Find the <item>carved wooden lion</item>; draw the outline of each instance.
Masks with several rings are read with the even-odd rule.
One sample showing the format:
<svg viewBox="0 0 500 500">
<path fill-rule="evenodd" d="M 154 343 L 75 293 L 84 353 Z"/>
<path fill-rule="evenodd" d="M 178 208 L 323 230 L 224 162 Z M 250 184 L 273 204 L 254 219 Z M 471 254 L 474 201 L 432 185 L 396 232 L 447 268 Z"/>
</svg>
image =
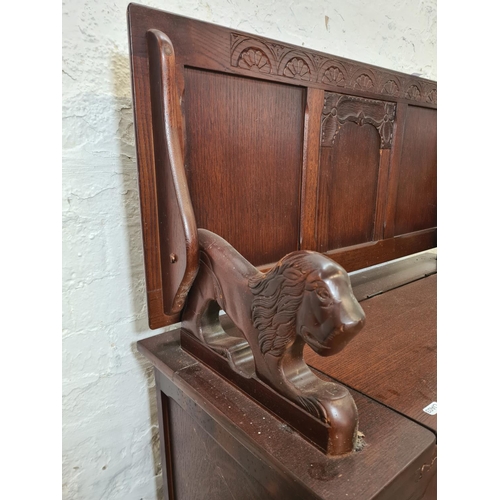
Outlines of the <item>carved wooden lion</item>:
<svg viewBox="0 0 500 500">
<path fill-rule="evenodd" d="M 223 239 L 215 234 L 201 229 L 199 233 L 200 253 L 200 269 L 188 297 L 182 320 L 182 328 L 187 330 L 218 353 L 226 357 L 234 370 L 247 377 L 255 376 L 264 381 L 277 391 L 323 421 L 335 426 L 339 449 L 351 451 L 357 430 L 357 409 L 347 389 L 337 384 L 320 380 L 303 361 L 303 350 L 306 343 L 322 357 L 338 353 L 361 330 L 365 320 L 364 313 L 352 292 L 349 278 L 345 270 L 335 262 L 319 253 L 307 251 L 296 251 L 284 257 L 266 274 L 260 272 Z M 219 313 L 222 308 L 235 325 L 223 329 Z"/>
</svg>

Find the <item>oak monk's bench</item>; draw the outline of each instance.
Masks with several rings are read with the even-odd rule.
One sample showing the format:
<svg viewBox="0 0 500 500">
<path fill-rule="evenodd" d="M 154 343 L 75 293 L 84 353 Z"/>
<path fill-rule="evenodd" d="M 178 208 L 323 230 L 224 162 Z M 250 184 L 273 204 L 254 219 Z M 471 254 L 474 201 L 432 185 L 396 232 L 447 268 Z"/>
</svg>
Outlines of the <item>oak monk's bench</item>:
<svg viewBox="0 0 500 500">
<path fill-rule="evenodd" d="M 137 153 L 149 323 L 152 330 L 178 323 L 178 328 L 142 340 L 137 347 L 155 366 L 165 499 L 431 499 L 436 497 L 436 254 L 425 251 L 436 247 L 436 82 L 426 80 L 133 4 L 129 5 L 128 14 Z"/>
</svg>

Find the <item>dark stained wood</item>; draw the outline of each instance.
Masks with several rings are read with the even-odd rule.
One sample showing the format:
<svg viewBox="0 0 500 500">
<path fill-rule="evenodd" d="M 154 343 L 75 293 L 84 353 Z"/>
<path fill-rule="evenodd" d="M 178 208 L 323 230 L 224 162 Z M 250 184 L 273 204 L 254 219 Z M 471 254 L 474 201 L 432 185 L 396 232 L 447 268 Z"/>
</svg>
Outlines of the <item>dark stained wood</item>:
<svg viewBox="0 0 500 500">
<path fill-rule="evenodd" d="M 163 290 L 163 303 L 165 315 L 171 316 L 180 313 L 184 305 L 186 297 L 197 273 L 199 262 L 197 228 L 184 168 L 180 103 L 175 82 L 175 58 L 174 49 L 169 39 L 162 31 L 150 30 L 146 33 L 148 38 L 150 79 L 152 103 L 152 128 L 154 140 L 156 170 L 156 180 L 159 226 L 161 266 Z"/>
<path fill-rule="evenodd" d="M 186 166 L 189 184 L 198 226 L 219 234 L 255 265 L 276 261 L 286 254 L 298 248 L 300 207 L 300 192 L 303 140 L 304 92 L 302 88 L 187 68 L 185 72 L 185 89 L 184 102 L 187 142 Z"/>
<path fill-rule="evenodd" d="M 305 112 L 304 137 L 304 152 L 302 181 L 300 239 L 299 246 L 302 249 L 313 250 L 317 247 L 316 234 L 317 201 L 318 187 L 319 158 L 321 135 L 321 118 L 324 102 L 324 92 L 310 87 L 307 92 L 307 102 Z"/>
<path fill-rule="evenodd" d="M 363 306 L 366 316 L 366 325 L 362 333 L 355 339 L 333 360 L 319 357 L 307 348 L 305 358 L 308 364 L 350 387 L 354 387 L 368 396 L 433 430 L 437 431 L 437 415 L 430 415 L 422 410 L 431 403 L 437 401 L 436 338 L 436 290 L 437 276 L 433 275 L 422 279 L 364 301 Z"/>
<path fill-rule="evenodd" d="M 405 103 L 398 103 L 396 110 L 396 116 L 394 128 L 394 135 L 393 146 L 390 155 L 390 168 L 388 176 L 386 203 L 384 218 L 383 239 L 394 238 L 394 227 L 396 206 L 398 191 L 398 186 L 402 149 L 405 130 L 405 123 L 408 111 L 408 105 Z"/>
<path fill-rule="evenodd" d="M 374 242 L 370 242 L 327 252 L 326 255 L 332 258 L 342 266 L 349 272 L 403 257 L 410 254 L 424 251 L 433 248 L 437 246 L 437 229 L 429 229 Z"/>
<path fill-rule="evenodd" d="M 306 439 L 325 453 L 328 451 L 328 445 L 330 426 L 305 411 L 255 377 L 246 377 L 233 370 L 225 358 L 205 346 L 188 333 L 181 331 L 181 346 L 187 352 L 222 376 L 240 390 L 244 392 L 268 410 L 285 422 L 293 429 L 298 432 Z M 235 328 L 233 324 L 231 331 Z"/>
<path fill-rule="evenodd" d="M 381 266 L 358 271 L 350 275 L 351 283 L 354 294 L 356 298 L 360 302 L 369 298 L 437 273 L 437 256 L 432 253 L 426 253 L 387 263 Z"/>
<path fill-rule="evenodd" d="M 249 474 L 191 417 L 189 413 L 181 408 L 173 399 L 163 396 L 169 403 L 169 419 L 173 430 L 172 453 L 176 458 L 176 465 L 174 471 L 175 496 L 170 497 L 174 499 L 204 500 L 212 498 L 219 500 L 247 500 L 268 498 L 267 490 Z"/>
<path fill-rule="evenodd" d="M 368 268 L 353 272 L 349 275 L 354 296 L 360 302 L 393 289 L 398 288 L 407 284 L 437 273 L 437 255 L 433 253 L 429 252 L 385 263 L 382 265 Z M 220 319 L 222 325 L 225 331 L 234 336 L 237 336 L 236 328 L 227 315 L 222 315 Z"/>
<path fill-rule="evenodd" d="M 415 228 L 425 230 L 431 218 L 429 208 L 432 204 L 428 192 L 420 199 L 408 198 L 423 213 L 411 223 L 411 209 L 404 207 L 405 193 L 415 185 L 422 186 L 433 167 L 422 163 L 432 159 L 426 152 L 421 159 L 420 149 L 428 150 L 435 139 L 431 118 L 419 119 L 423 112 L 433 114 L 437 104 L 437 83 L 376 67 L 132 4 L 128 8 L 132 79 L 149 319 L 152 329 L 180 320 L 175 312 L 182 303 L 171 298 L 183 268 L 183 257 L 170 248 L 173 240 L 163 229 L 181 216 L 173 205 L 175 198 L 169 190 L 169 172 L 160 167 L 168 163 L 162 141 L 160 98 L 150 88 L 150 68 L 154 87 L 163 74 L 150 60 L 146 32 L 156 29 L 169 37 L 175 50 L 175 83 L 166 95 L 179 96 L 183 112 L 172 129 L 185 137 L 178 148 L 185 159 L 189 186 L 199 227 L 205 227 L 221 234 L 255 265 L 265 265 L 276 261 L 286 253 L 300 247 L 313 249 L 326 240 L 324 251 L 375 240 L 384 241 L 409 230 L 415 233 L 404 245 L 383 243 L 373 248 L 374 256 L 366 246 L 359 261 L 369 265 L 380 261 L 380 248 L 384 249 L 385 260 L 422 250 L 423 240 Z M 339 140 L 354 147 L 353 158 L 365 156 L 351 173 L 356 209 L 351 213 L 339 184 L 332 187 L 344 197 L 336 200 L 326 192 L 317 197 L 318 167 L 323 173 L 325 164 L 317 161 L 319 95 L 340 96 L 341 120 L 373 127 L 381 138 L 376 180 L 374 176 L 375 150 L 368 152 L 365 137 L 373 134 L 362 132 L 359 138 L 337 136 Z M 420 133 L 428 121 L 427 133 L 403 143 L 406 112 L 409 104 L 410 129 Z M 380 111 L 396 103 L 396 121 L 380 121 Z M 318 212 L 317 202 L 331 211 L 331 223 L 315 224 L 316 215 L 325 216 L 322 209 Z M 336 227 L 342 211 L 352 223 L 350 227 Z M 349 261 L 361 255 L 348 247 Z M 360 102 L 371 112 L 359 114 L 357 107 Z M 398 179 L 401 172 L 404 192 L 399 193 Z M 369 178 L 371 183 L 364 196 L 360 193 Z M 169 271 L 178 273 L 177 280 L 168 280 Z M 178 247 L 181 239 L 177 233 L 173 247 Z M 341 242 L 331 240 L 337 234 Z M 319 178 L 319 188 L 326 189 Z M 349 157 L 351 149 L 343 150 Z"/>
<path fill-rule="evenodd" d="M 132 43 L 131 20 L 129 16 L 129 46 L 131 54 L 132 94 L 134 105 L 134 119 L 141 211 L 143 244 L 145 257 L 145 265 L 149 326 L 154 329 L 180 320 L 180 314 L 169 317 L 164 312 L 159 229 L 159 219 L 158 215 L 153 136 L 151 132 L 152 125 L 149 74 L 147 58 L 146 26 L 142 31 L 140 44 L 142 53 L 142 58 L 135 55 L 137 47 Z M 127 14 L 131 14 L 130 8 Z"/>
<path fill-rule="evenodd" d="M 212 353 L 242 378 L 263 380 L 294 405 L 331 424 L 330 443 L 340 435 L 341 446 L 326 445 L 330 458 L 179 347 L 179 332 L 142 342 L 139 349 L 157 366 L 163 459 L 170 496 L 232 498 L 235 488 L 247 486 L 248 498 L 370 498 L 401 500 L 435 497 L 435 439 L 424 427 L 435 428 L 415 410 L 425 396 L 423 367 L 436 370 L 432 339 L 432 295 L 426 289 L 435 277 L 418 278 L 426 264 L 411 271 L 394 267 L 391 275 L 361 276 L 356 288 L 361 295 L 390 290 L 362 302 L 370 312 L 370 341 L 362 345 L 345 365 L 340 363 L 350 346 L 333 358 L 321 358 L 323 373 L 309 369 L 301 357 L 305 341 L 321 354 L 337 353 L 360 330 L 362 310 L 351 333 L 344 323 L 331 326 L 358 302 L 340 303 L 328 309 L 326 329 L 309 320 L 323 311 L 318 305 L 317 283 L 334 277 L 321 272 L 303 289 L 296 285 L 302 267 L 293 265 L 280 275 L 280 269 L 300 254 L 285 257 L 264 276 L 254 266 L 264 266 L 299 248 L 320 249 L 350 271 L 436 246 L 435 192 L 437 83 L 131 4 L 128 10 L 137 150 L 150 326 L 156 328 L 177 321 L 188 291 L 188 304 L 182 311 L 183 327 Z M 286 310 L 261 311 L 260 298 L 281 297 L 282 285 L 297 294 L 286 295 L 285 305 L 299 299 L 291 317 Z M 326 374 L 340 365 L 352 379 L 354 399 Z M 196 226 L 211 229 L 230 241 L 244 257 L 228 244 L 210 240 L 195 243 Z M 336 265 L 319 254 L 312 254 L 314 273 Z M 353 453 L 358 422 L 368 445 Z M 188 258 L 200 245 L 202 269 L 191 286 L 199 259 Z M 228 327 L 226 318 L 219 322 L 219 309 L 224 309 L 236 324 Z M 197 220 L 190 212 L 188 186 Z M 198 474 L 203 486 L 188 482 Z M 347 405 L 335 406 L 343 397 Z"/>
<path fill-rule="evenodd" d="M 318 202 L 317 207 L 317 224 L 315 228 L 317 236 L 317 250 L 324 252 L 335 249 L 367 242 L 382 238 L 386 196 L 386 188 L 389 166 L 389 157 L 393 139 L 395 104 L 377 100 L 348 96 L 337 93 L 326 93 L 322 115 L 322 130 Z"/>
<path fill-rule="evenodd" d="M 306 85 L 356 95 L 362 95 L 399 101 L 410 101 L 432 106 L 437 105 L 437 83 L 407 75 L 399 74 L 354 61 L 278 42 L 246 33 L 232 31 L 231 36 L 231 69 L 238 70 L 263 78 L 270 77 L 282 80 L 290 79 L 300 85 Z"/>
<path fill-rule="evenodd" d="M 285 420 L 329 455 L 340 455 L 351 451 L 356 444 L 358 424 L 358 413 L 351 395 L 342 387 L 318 379 L 305 364 L 302 353 L 306 344 L 323 356 L 331 356 L 340 351 L 364 327 L 364 313 L 352 294 L 347 273 L 334 262 L 317 252 L 305 251 L 292 252 L 282 259 L 266 274 L 261 273 L 221 237 L 204 229 L 199 229 L 200 269 L 189 295 L 182 317 L 182 346 Z M 219 314 L 222 309 L 236 326 L 237 332 L 235 336 L 223 329 Z"/>
<path fill-rule="evenodd" d="M 182 57 L 183 63 L 189 66 L 236 74 L 259 79 L 277 81 L 298 86 L 305 86 L 370 98 L 383 99 L 395 102 L 412 102 L 424 107 L 437 108 L 437 82 L 344 58 L 292 45 L 204 22 L 153 9 L 137 4 L 130 4 L 128 8 L 129 18 L 133 21 L 131 34 L 136 55 L 141 56 L 140 38 L 144 29 L 155 28 L 167 34 L 172 41 L 178 56 Z M 412 91 L 416 86 L 418 93 Z M 308 70 L 313 72 L 307 77 Z"/>
<path fill-rule="evenodd" d="M 172 454 L 172 447 L 170 431 L 171 427 L 169 413 L 169 400 L 160 389 L 161 384 L 160 379 L 161 376 L 159 371 L 155 369 L 155 379 L 158 422 L 160 443 L 160 447 L 162 466 L 162 474 L 164 497 L 168 500 L 175 500 L 174 492 L 173 465 L 174 460 Z"/>
<path fill-rule="evenodd" d="M 405 131 L 402 148 L 400 171 L 398 180 L 397 199 L 395 215 L 395 234 L 399 235 L 437 226 L 437 210 L 436 195 L 437 177 L 436 173 L 437 155 L 436 128 L 437 128 L 436 111 L 408 105 L 408 112 L 405 124 Z"/>
<path fill-rule="evenodd" d="M 353 395 L 359 410 L 361 427 L 366 446 L 360 451 L 336 458 L 329 458 L 307 442 L 259 405 L 185 353 L 179 356 L 179 330 L 138 342 L 139 350 L 157 367 L 165 367 L 159 375 L 161 391 L 177 405 L 170 414 L 170 431 L 175 452 L 181 453 L 182 470 L 174 471 L 176 481 L 192 479 L 192 483 L 175 486 L 175 492 L 188 494 L 177 496 L 177 500 L 200 498 L 213 499 L 224 498 L 228 491 L 235 493 L 234 486 L 239 480 L 241 493 L 233 498 L 278 499 L 329 499 L 361 498 L 367 500 L 404 500 L 421 498 L 433 478 L 436 467 L 435 456 L 436 452 L 435 439 L 431 432 L 355 391 Z M 212 475 L 224 477 L 228 482 L 224 485 L 221 477 L 208 478 L 211 466 Z M 242 490 L 248 481 L 255 482 L 255 486 Z"/>
<path fill-rule="evenodd" d="M 391 151 L 387 149 L 381 149 L 380 154 L 379 167 L 378 184 L 376 201 L 375 218 L 373 240 L 377 241 L 383 239 L 385 218 L 386 214 L 386 209 L 388 190 L 388 180 L 390 165 L 390 161 Z"/>
<path fill-rule="evenodd" d="M 317 250 L 322 252 L 367 242 L 373 240 L 379 161 L 380 156 L 379 151 L 380 138 L 376 129 L 370 125 L 359 126 L 349 121 L 340 130 L 335 140 L 336 148 L 321 148 L 318 205 L 317 238 L 318 242 Z"/>
<path fill-rule="evenodd" d="M 334 147 L 336 138 L 343 125 L 347 123 L 354 123 L 360 126 L 367 124 L 372 125 L 377 131 L 380 137 L 380 149 L 390 149 L 392 145 L 395 111 L 396 106 L 395 103 L 357 97 L 338 93 L 329 92 L 325 94 L 324 105 L 322 115 L 322 128 L 321 147 Z"/>
</svg>

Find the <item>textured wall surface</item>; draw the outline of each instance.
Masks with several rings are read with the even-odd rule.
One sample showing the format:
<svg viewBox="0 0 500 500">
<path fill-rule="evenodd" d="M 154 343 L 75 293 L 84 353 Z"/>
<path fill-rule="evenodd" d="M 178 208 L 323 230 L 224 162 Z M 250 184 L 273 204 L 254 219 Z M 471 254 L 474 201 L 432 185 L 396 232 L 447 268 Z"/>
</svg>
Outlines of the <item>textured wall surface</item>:
<svg viewBox="0 0 500 500">
<path fill-rule="evenodd" d="M 152 370 L 136 351 L 135 342 L 153 334 L 147 327 L 143 262 L 135 156 L 126 20 L 127 2 L 122 0 L 64 0 L 63 6 L 63 319 L 63 498 L 93 500 L 110 499 L 156 499 L 160 496 L 161 480 Z M 392 69 L 436 79 L 436 0 L 355 0 L 349 1 L 261 0 L 150 0 L 147 4 L 161 9 Z"/>
</svg>

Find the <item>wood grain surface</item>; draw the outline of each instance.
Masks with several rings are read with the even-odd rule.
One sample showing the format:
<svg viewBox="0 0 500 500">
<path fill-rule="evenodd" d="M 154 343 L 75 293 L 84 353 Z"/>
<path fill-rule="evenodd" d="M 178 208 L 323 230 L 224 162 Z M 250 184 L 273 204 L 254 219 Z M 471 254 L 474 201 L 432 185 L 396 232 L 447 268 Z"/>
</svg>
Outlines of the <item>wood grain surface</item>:
<svg viewBox="0 0 500 500">
<path fill-rule="evenodd" d="M 339 354 L 330 358 L 321 358 L 309 349 L 305 349 L 305 359 L 309 365 L 339 381 L 437 432 L 437 415 L 430 415 L 422 410 L 431 403 L 437 401 L 437 359 L 436 316 L 437 306 L 436 293 L 437 275 L 433 275 L 363 301 L 362 306 L 366 315 L 366 325 L 359 335 Z"/>
<path fill-rule="evenodd" d="M 185 69 L 184 107 L 188 141 L 186 162 L 188 181 L 198 226 L 216 233 L 225 239 L 255 265 L 277 261 L 286 254 L 298 248 L 300 207 L 300 191 L 302 170 L 303 124 L 305 93 L 298 87 L 191 69 Z"/>
<path fill-rule="evenodd" d="M 161 391 L 179 406 L 169 412 L 170 432 L 176 451 L 182 443 L 182 471 L 173 466 L 173 482 L 192 480 L 192 484 L 174 485 L 174 491 L 186 493 L 175 497 L 177 500 L 197 498 L 218 499 L 221 491 L 224 499 L 230 490 L 235 498 L 314 499 L 338 500 L 347 498 L 403 500 L 434 497 L 428 489 L 436 470 L 436 454 L 435 437 L 430 431 L 371 399 L 353 391 L 360 418 L 360 430 L 364 435 L 365 445 L 362 450 L 341 457 L 329 458 L 236 388 L 179 349 L 179 331 L 172 331 L 138 342 L 139 349 L 159 370 L 158 378 Z M 243 489 L 248 481 L 259 483 L 238 494 L 237 483 Z M 220 475 L 227 467 L 229 477 L 225 485 Z M 207 484 L 204 497 L 197 496 L 200 488 Z"/>
<path fill-rule="evenodd" d="M 364 243 L 326 252 L 328 256 L 343 266 L 349 272 L 362 269 L 371 266 L 392 260 L 415 253 L 424 251 L 433 248 L 437 247 L 437 230 L 433 228 L 377 241 Z"/>
<path fill-rule="evenodd" d="M 318 243 L 317 250 L 321 252 L 363 243 L 373 241 L 380 153 L 379 154 L 380 138 L 376 129 L 370 125 L 360 126 L 349 121 L 340 130 L 335 140 L 335 148 L 321 148 L 317 223 Z"/>
<path fill-rule="evenodd" d="M 149 53 L 150 87 L 151 87 L 153 130 L 155 149 L 155 166 L 158 207 L 161 266 L 163 290 L 163 305 L 164 313 L 171 317 L 181 312 L 187 296 L 198 270 L 199 262 L 197 223 L 194 214 L 184 168 L 183 145 L 183 133 L 181 125 L 181 108 L 176 86 L 175 53 L 171 42 L 165 34 L 157 30 L 151 30 L 147 33 Z"/>
<path fill-rule="evenodd" d="M 437 128 L 436 111 L 408 105 L 408 113 L 406 119 L 397 192 L 397 199 L 395 215 L 395 234 L 399 235 L 437 226 L 437 204 L 436 200 L 437 170 Z"/>
<path fill-rule="evenodd" d="M 224 237 L 256 266 L 271 264 L 297 248 L 325 251 L 348 270 L 359 269 L 436 246 L 435 213 L 435 164 L 437 83 L 380 68 L 137 5 L 130 4 L 128 11 L 136 141 L 149 320 L 152 329 L 179 321 L 179 303 L 171 298 L 183 296 L 182 282 L 177 293 L 174 289 L 182 276 L 192 275 L 183 253 L 174 250 L 185 245 L 180 230 L 167 234 L 163 228 L 182 218 L 168 185 L 169 175 L 160 168 L 166 158 L 158 103 L 160 90 L 180 101 L 181 113 L 171 113 L 172 128 L 181 137 L 178 158 L 184 158 L 187 179 L 198 227 L 210 229 Z M 155 29 L 169 38 L 175 51 L 175 76 L 163 82 L 148 53 L 147 32 Z"/>
<path fill-rule="evenodd" d="M 307 93 L 307 99 L 304 124 L 304 150 L 302 182 L 301 205 L 300 237 L 299 246 L 301 249 L 312 250 L 317 249 L 316 232 L 319 163 L 320 153 L 321 127 L 321 116 L 324 103 L 324 92 L 318 89 L 308 88 Z"/>
<path fill-rule="evenodd" d="M 172 469 L 172 499 L 203 500 L 207 499 L 228 500 L 245 500 L 264 499 L 269 497 L 267 490 L 249 474 L 198 423 L 171 398 L 162 397 L 167 400 L 170 428 L 172 432 L 171 452 L 175 459 L 175 465 Z"/>
</svg>

